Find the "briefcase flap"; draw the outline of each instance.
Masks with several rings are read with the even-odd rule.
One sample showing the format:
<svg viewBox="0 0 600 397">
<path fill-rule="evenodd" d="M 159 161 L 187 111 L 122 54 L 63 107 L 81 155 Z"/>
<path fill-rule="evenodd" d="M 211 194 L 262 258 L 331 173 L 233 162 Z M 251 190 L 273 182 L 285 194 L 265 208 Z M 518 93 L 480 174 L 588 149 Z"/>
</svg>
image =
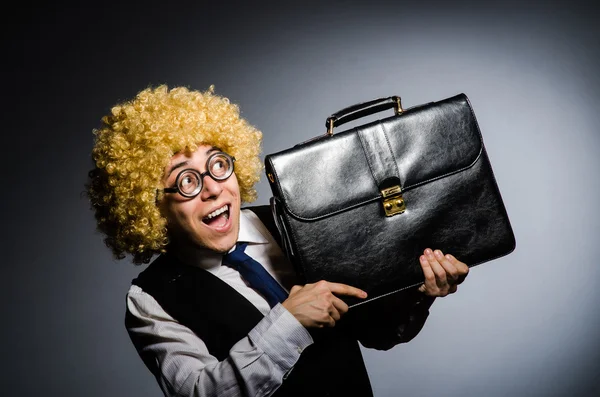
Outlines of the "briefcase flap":
<svg viewBox="0 0 600 397">
<path fill-rule="evenodd" d="M 382 198 L 381 185 L 382 175 L 393 176 L 404 192 L 465 170 L 475 164 L 482 152 L 483 143 L 480 131 L 466 94 L 460 94 L 451 98 L 408 109 L 400 114 L 315 140 L 266 156 L 266 169 L 274 194 L 293 217 L 303 220 L 317 220 Z"/>
</svg>

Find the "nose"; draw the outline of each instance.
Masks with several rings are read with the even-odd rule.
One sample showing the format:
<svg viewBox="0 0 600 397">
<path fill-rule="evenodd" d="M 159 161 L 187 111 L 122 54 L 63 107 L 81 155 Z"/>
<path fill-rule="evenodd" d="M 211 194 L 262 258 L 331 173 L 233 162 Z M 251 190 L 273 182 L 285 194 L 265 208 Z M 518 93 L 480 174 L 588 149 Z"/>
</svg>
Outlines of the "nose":
<svg viewBox="0 0 600 397">
<path fill-rule="evenodd" d="M 203 201 L 218 197 L 222 191 L 222 186 L 220 181 L 215 180 L 208 175 L 202 175 L 202 181 L 203 185 L 202 190 L 200 194 L 201 198 Z"/>
</svg>

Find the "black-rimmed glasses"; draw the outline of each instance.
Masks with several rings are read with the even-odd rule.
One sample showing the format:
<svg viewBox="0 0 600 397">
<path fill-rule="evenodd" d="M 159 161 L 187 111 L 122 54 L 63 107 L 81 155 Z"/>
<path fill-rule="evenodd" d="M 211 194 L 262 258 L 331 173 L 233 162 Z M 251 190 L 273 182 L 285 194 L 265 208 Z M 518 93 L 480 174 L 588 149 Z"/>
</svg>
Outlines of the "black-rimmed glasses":
<svg viewBox="0 0 600 397">
<path fill-rule="evenodd" d="M 178 193 L 187 198 L 192 198 L 196 196 L 202 191 L 203 185 L 203 180 L 206 175 L 210 176 L 214 181 L 223 181 L 229 178 L 232 174 L 234 170 L 234 166 L 235 158 L 223 152 L 216 152 L 209 156 L 206 163 L 206 172 L 201 173 L 194 169 L 183 169 L 177 176 L 175 186 L 168 188 L 164 188 L 162 192 L 169 193 Z"/>
</svg>

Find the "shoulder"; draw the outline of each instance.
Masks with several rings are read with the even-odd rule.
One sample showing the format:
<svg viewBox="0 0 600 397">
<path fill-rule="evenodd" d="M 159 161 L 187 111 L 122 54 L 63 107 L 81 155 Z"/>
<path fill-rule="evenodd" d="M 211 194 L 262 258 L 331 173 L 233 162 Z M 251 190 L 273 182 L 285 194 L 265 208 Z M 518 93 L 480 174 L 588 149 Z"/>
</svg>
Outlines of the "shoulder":
<svg viewBox="0 0 600 397">
<path fill-rule="evenodd" d="M 132 280 L 133 285 L 141 285 L 140 283 L 146 282 L 148 280 L 156 278 L 171 272 L 175 268 L 177 264 L 172 255 L 162 254 L 149 264 L 147 268 L 140 272 L 137 277 Z"/>
<path fill-rule="evenodd" d="M 149 294 L 138 285 L 132 284 L 126 294 L 126 324 L 129 329 L 132 323 L 132 319 L 136 319 L 141 320 L 151 318 L 171 318 L 163 309 L 153 296 Z"/>
</svg>

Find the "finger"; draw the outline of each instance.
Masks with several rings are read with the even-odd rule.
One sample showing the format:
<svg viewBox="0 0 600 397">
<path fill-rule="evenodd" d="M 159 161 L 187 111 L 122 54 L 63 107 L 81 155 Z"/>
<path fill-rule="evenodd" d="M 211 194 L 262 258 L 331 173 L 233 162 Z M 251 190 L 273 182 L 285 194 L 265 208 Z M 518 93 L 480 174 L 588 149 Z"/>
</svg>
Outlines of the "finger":
<svg viewBox="0 0 600 397">
<path fill-rule="evenodd" d="M 457 282 L 455 283 L 459 284 L 462 283 L 468 274 L 470 269 L 465 263 L 460 261 L 453 256 L 453 255 L 448 254 L 444 256 L 454 265 L 457 270 L 458 277 L 457 278 Z"/>
<path fill-rule="evenodd" d="M 430 264 L 425 255 L 420 255 L 420 263 L 424 274 L 425 282 L 422 286 L 423 288 L 422 293 L 428 290 L 432 291 L 438 289 L 435 274 L 431 268 Z"/>
<path fill-rule="evenodd" d="M 330 291 L 333 293 L 341 295 L 352 296 L 359 298 L 366 298 L 367 294 L 366 292 L 362 290 L 352 286 L 340 283 L 326 282 Z"/>
<path fill-rule="evenodd" d="M 342 314 L 338 311 L 334 305 L 332 305 L 329 310 L 329 314 L 331 318 L 333 318 L 336 322 L 339 320 L 340 320 Z"/>
<path fill-rule="evenodd" d="M 332 317 L 330 316 L 328 321 L 324 324 L 329 327 L 334 327 L 336 323 L 336 320 Z"/>
<path fill-rule="evenodd" d="M 447 279 L 450 284 L 455 284 L 458 279 L 459 275 L 457 268 L 450 262 L 448 258 L 446 258 L 441 250 L 434 250 L 434 254 L 437 260 L 445 270 Z"/>
<path fill-rule="evenodd" d="M 333 298 L 331 303 L 332 305 L 340 315 L 345 314 L 349 309 L 348 305 L 342 300 L 339 298 L 335 297 Z"/>
<path fill-rule="evenodd" d="M 318 319 L 319 327 L 334 327 L 337 321 L 342 317 L 335 307 L 327 302 L 327 307 L 320 307 L 325 310 L 323 310 L 323 316 L 319 321 Z"/>
<path fill-rule="evenodd" d="M 445 256 L 459 271 L 460 272 L 467 272 L 469 271 L 469 267 L 463 262 L 457 259 L 457 258 L 450 254 L 446 254 Z"/>
<path fill-rule="evenodd" d="M 436 283 L 439 288 L 444 288 L 447 284 L 446 273 L 445 269 L 441 266 L 435 257 L 432 250 L 428 248 L 425 251 L 426 257 L 433 272 L 435 273 Z"/>
</svg>

